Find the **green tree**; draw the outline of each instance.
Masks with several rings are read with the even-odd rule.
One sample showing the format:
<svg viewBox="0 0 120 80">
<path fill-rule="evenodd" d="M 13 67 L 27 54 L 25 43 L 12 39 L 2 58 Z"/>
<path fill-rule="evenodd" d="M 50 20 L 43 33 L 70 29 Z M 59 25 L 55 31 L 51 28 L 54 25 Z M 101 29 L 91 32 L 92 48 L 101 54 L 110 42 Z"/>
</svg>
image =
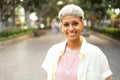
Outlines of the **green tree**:
<svg viewBox="0 0 120 80">
<path fill-rule="evenodd" d="M 57 10 L 56 6 L 57 8 L 56 2 L 57 4 L 57 0 L 50 0 L 52 1 L 46 0 L 24 0 L 22 3 L 22 5 L 25 9 L 26 14 L 27 13 L 36 12 L 38 17 L 39 17 L 38 20 L 40 25 L 41 21 L 40 18 L 43 17 L 49 17 L 47 16 L 52 17 L 52 15 L 56 15 Z M 27 15 L 26 19 L 28 17 Z"/>
<path fill-rule="evenodd" d="M 14 16 L 14 12 L 15 8 L 19 3 L 20 5 L 20 1 L 18 0 L 1 0 L 0 3 L 0 7 L 1 9 L 0 10 L 2 14 L 1 13 L 2 20 L 7 20 L 9 17 Z"/>
<path fill-rule="evenodd" d="M 107 11 L 110 7 L 113 8 L 120 8 L 120 3 L 119 5 L 120 1 L 118 0 L 77 0 L 79 1 L 78 5 L 79 5 L 86 11 L 85 15 L 90 14 L 88 13 L 92 14 L 89 16 L 89 20 L 90 18 L 92 22 L 92 25 L 93 27 L 95 22 L 99 22 L 100 20 L 105 18 L 108 14 L 107 15 Z M 88 20 L 88 15 L 87 18 Z"/>
<path fill-rule="evenodd" d="M 15 8 L 19 3 L 20 5 L 20 1 L 18 0 L 0 0 L 0 21 L 3 22 L 3 21 L 8 22 L 8 18 L 11 17 L 13 18 L 13 27 L 15 24 L 15 11 L 14 13 Z M 7 26 L 8 26 L 7 22 L 6 25 Z"/>
</svg>

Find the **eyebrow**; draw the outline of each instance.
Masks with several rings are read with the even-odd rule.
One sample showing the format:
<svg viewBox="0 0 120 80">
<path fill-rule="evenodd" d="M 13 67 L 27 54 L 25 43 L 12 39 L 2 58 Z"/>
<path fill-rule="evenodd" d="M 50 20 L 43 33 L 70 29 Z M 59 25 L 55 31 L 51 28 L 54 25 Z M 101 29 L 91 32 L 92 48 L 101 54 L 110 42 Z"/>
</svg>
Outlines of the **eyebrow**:
<svg viewBox="0 0 120 80">
<path fill-rule="evenodd" d="M 71 21 L 74 22 L 79 22 L 77 21 Z"/>
</svg>

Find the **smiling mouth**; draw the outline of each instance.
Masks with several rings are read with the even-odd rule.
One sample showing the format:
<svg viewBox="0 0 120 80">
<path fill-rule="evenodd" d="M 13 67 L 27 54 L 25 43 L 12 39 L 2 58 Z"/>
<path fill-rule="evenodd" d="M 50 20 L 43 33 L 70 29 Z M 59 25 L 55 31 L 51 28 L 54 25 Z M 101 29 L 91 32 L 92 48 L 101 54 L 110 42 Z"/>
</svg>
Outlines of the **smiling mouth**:
<svg viewBox="0 0 120 80">
<path fill-rule="evenodd" d="M 72 32 L 67 34 L 70 36 L 73 37 L 78 33 L 76 32 Z"/>
</svg>

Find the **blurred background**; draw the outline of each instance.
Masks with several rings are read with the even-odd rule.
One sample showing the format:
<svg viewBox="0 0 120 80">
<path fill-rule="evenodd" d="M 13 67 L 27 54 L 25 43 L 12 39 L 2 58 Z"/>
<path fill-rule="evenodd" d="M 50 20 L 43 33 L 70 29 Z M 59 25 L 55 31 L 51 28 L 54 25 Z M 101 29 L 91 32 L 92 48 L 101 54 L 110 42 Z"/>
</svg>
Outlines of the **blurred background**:
<svg viewBox="0 0 120 80">
<path fill-rule="evenodd" d="M 34 28 L 40 28 L 49 27 L 52 25 L 50 25 L 53 18 L 57 18 L 57 15 L 60 8 L 67 4 L 71 3 L 76 4 L 82 7 L 85 12 L 85 16 L 86 26 L 97 27 L 109 27 L 120 28 L 120 1 L 118 0 L 62 0 L 64 1 L 60 0 L 61 1 L 57 0 L 1 0 L 0 3 L 0 31 L 6 30 L 9 29 L 21 28 L 25 29 L 33 27 Z M 41 25 L 44 25 L 44 27 L 43 26 L 41 27 Z"/>
<path fill-rule="evenodd" d="M 110 63 L 111 68 L 114 74 L 113 79 L 114 80 L 120 80 L 119 75 L 120 77 L 120 58 L 119 60 L 120 54 L 120 0 L 0 0 L 0 80 L 46 80 L 46 75 L 44 71 L 42 70 L 40 66 L 42 62 L 49 47 L 55 43 L 65 40 L 65 38 L 61 32 L 60 28 L 60 24 L 57 16 L 59 11 L 64 5 L 69 4 L 75 4 L 79 6 L 84 10 L 85 14 L 85 27 L 82 33 L 82 34 L 87 40 L 87 41 L 100 47 L 107 56 Z"/>
<path fill-rule="evenodd" d="M 120 32 L 119 27 L 120 29 L 120 1 L 118 0 L 1 0 L 0 3 L 0 39 L 1 41 L 18 35 L 22 33 L 24 34 L 26 33 L 22 30 L 25 29 L 27 29 L 30 31 L 34 29 L 51 28 L 53 32 L 56 31 L 56 28 L 52 27 L 51 23 L 52 23 L 53 20 L 59 22 L 57 18 L 58 10 L 59 12 L 60 8 L 67 4 L 76 4 L 83 8 L 83 9 L 85 13 L 85 27 L 91 27 L 94 31 L 94 29 L 99 32 L 101 32 L 108 35 L 118 39 L 120 39 L 118 33 Z M 56 24 L 57 26 L 57 30 L 59 30 L 59 24 Z M 107 29 L 102 29 L 105 28 Z M 9 33 L 8 31 L 9 29 Z"/>
</svg>

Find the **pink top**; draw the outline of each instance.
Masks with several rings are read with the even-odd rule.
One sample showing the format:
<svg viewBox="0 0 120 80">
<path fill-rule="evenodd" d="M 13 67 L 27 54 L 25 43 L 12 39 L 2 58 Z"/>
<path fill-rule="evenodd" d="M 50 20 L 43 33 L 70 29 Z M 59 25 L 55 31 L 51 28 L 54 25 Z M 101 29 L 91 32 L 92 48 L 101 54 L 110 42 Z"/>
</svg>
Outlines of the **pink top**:
<svg viewBox="0 0 120 80">
<path fill-rule="evenodd" d="M 56 73 L 56 79 L 54 80 L 77 80 L 77 75 L 78 61 L 79 58 L 78 53 L 79 55 L 79 50 L 73 50 L 67 47 L 65 53 L 62 55 L 60 60 L 57 66 Z"/>
</svg>

